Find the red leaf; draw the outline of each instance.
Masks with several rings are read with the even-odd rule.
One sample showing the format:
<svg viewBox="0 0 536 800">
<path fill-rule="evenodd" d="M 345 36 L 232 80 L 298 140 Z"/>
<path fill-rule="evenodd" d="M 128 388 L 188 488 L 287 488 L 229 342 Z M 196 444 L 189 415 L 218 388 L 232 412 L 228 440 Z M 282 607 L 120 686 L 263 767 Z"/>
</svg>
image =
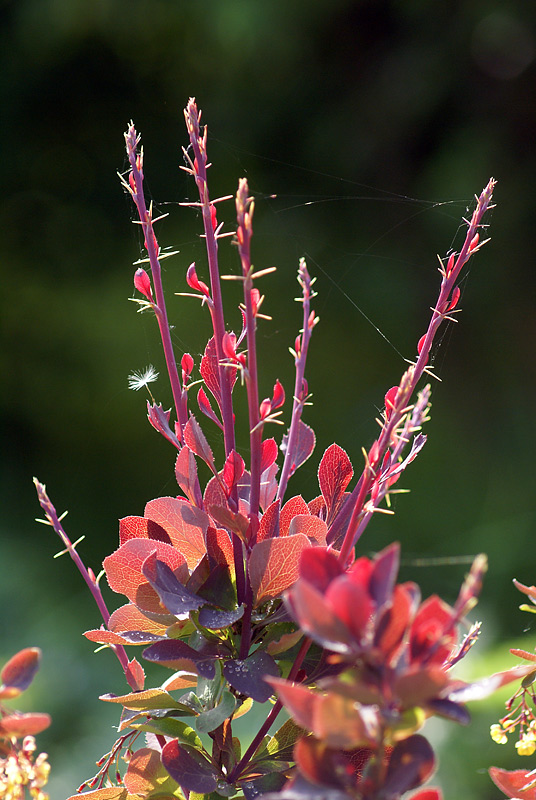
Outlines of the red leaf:
<svg viewBox="0 0 536 800">
<path fill-rule="evenodd" d="M 323 594 L 305 580 L 299 579 L 285 599 L 285 604 L 304 632 L 325 648 L 338 652 L 347 652 L 351 643 L 351 635 L 344 623 L 339 619 L 331 605 L 325 602 Z"/>
<path fill-rule="evenodd" d="M 278 454 L 278 448 L 275 439 L 271 438 L 262 442 L 261 461 L 260 470 L 261 474 L 275 462 Z"/>
<path fill-rule="evenodd" d="M 385 405 L 385 415 L 387 420 L 389 420 L 395 405 L 396 398 L 399 390 L 399 386 L 394 386 L 389 389 L 385 395 L 384 399 Z"/>
<path fill-rule="evenodd" d="M 115 610 L 111 615 L 108 621 L 108 629 L 115 632 L 132 631 L 136 630 L 162 636 L 170 625 L 176 623 L 175 618 L 170 615 L 162 615 L 160 622 L 154 614 L 149 617 L 144 614 L 132 603 L 128 603 Z"/>
<path fill-rule="evenodd" d="M 175 465 L 175 476 L 178 484 L 192 505 L 199 506 L 201 499 L 201 492 L 199 484 L 196 462 L 195 457 L 191 449 L 186 444 L 178 454 Z"/>
<path fill-rule="evenodd" d="M 293 683 L 280 678 L 267 678 L 267 682 L 273 686 L 280 700 L 290 713 L 299 726 L 307 730 L 312 730 L 314 715 L 314 704 L 315 694 L 309 689 L 301 684 Z"/>
<path fill-rule="evenodd" d="M 277 492 L 278 484 L 276 477 L 279 468 L 277 464 L 273 463 L 270 467 L 261 474 L 261 488 L 259 502 L 260 507 L 264 512 L 273 501 Z"/>
<path fill-rule="evenodd" d="M 421 790 L 411 796 L 408 800 L 443 800 L 443 796 L 440 789 L 432 788 Z"/>
<path fill-rule="evenodd" d="M 32 647 L 21 650 L 11 657 L 4 666 L 0 674 L 1 679 L 3 684 L 0 688 L 0 696 L 5 698 L 10 697 L 15 697 L 23 692 L 29 687 L 39 668 L 41 653 L 39 648 Z"/>
<path fill-rule="evenodd" d="M 216 477 L 212 477 L 208 482 L 206 486 L 203 498 L 204 507 L 208 509 L 212 505 L 225 507 L 228 508 L 228 500 L 220 484 L 220 482 Z"/>
<path fill-rule="evenodd" d="M 149 401 L 147 401 L 147 413 L 148 419 L 151 425 L 178 449 L 180 449 L 181 445 L 175 433 L 173 433 L 169 425 L 170 417 L 170 410 L 164 411 L 162 405 L 154 403 L 151 405 Z"/>
<path fill-rule="evenodd" d="M 212 451 L 201 428 L 192 414 L 184 428 L 184 442 L 195 454 L 204 460 L 213 472 L 215 471 L 214 461 Z"/>
<path fill-rule="evenodd" d="M 223 430 L 223 426 L 213 410 L 210 401 L 207 396 L 202 386 L 199 390 L 198 393 L 197 400 L 200 410 L 219 427 L 219 428 Z"/>
<path fill-rule="evenodd" d="M 336 444 L 332 444 L 325 452 L 320 463 L 318 473 L 318 477 L 320 488 L 326 504 L 328 519 L 335 514 L 338 509 L 340 501 L 344 494 L 345 490 L 353 475 L 353 469 L 350 461 L 345 451 Z"/>
<path fill-rule="evenodd" d="M 524 786 L 531 782 L 534 777 L 528 775 L 528 770 L 522 769 L 510 771 L 492 766 L 489 770 L 489 774 L 492 780 L 498 788 L 506 794 L 508 798 L 514 798 L 521 797 L 525 800 L 536 800 L 536 786 L 533 786 L 527 790 L 523 791 Z"/>
<path fill-rule="evenodd" d="M 133 659 L 128 662 L 128 666 L 125 674 L 127 679 L 130 677 L 129 685 L 133 687 L 136 691 L 140 691 L 144 689 L 145 675 L 144 671 L 137 659 Z"/>
<path fill-rule="evenodd" d="M 249 568 L 251 584 L 255 599 L 256 606 L 268 600 L 278 597 L 295 583 L 299 574 L 299 559 L 304 549 L 310 547 L 309 539 L 301 533 L 296 536 L 270 539 L 257 543 L 252 549 L 249 559 Z"/>
<path fill-rule="evenodd" d="M 130 539 L 137 538 L 142 538 L 161 541 L 171 544 L 171 540 L 165 530 L 159 525 L 153 521 L 140 516 L 129 516 L 119 520 L 119 541 L 121 545 Z"/>
<path fill-rule="evenodd" d="M 309 514 L 309 509 L 307 504 L 301 495 L 298 495 L 288 500 L 281 510 L 279 524 L 279 536 L 287 536 L 289 532 L 290 523 L 293 518 L 299 514 L 301 515 L 305 515 Z"/>
<path fill-rule="evenodd" d="M 68 800 L 128 800 L 128 794 L 127 789 L 115 786 L 117 787 L 107 787 L 87 792 L 79 793 L 68 798 Z"/>
<path fill-rule="evenodd" d="M 327 527 L 326 523 L 317 517 L 310 514 L 299 514 L 292 518 L 289 528 L 289 537 L 301 533 L 307 536 L 309 540 L 314 540 L 318 545 L 326 546 Z"/>
<path fill-rule="evenodd" d="M 410 634 L 410 656 L 412 663 L 424 661 L 428 664 L 443 664 L 450 654 L 457 643 L 457 631 L 453 622 L 454 610 L 436 595 L 432 595 L 423 602 L 419 608 L 412 623 Z"/>
<path fill-rule="evenodd" d="M 153 301 L 150 279 L 148 273 L 144 269 L 140 267 L 136 271 L 134 275 L 134 284 L 135 288 L 143 294 L 149 301 Z"/>
<path fill-rule="evenodd" d="M 29 712 L 31 713 L 16 713 L 5 716 L 0 720 L 0 736 L 17 737 L 34 736 L 41 732 L 50 726 L 51 722 L 50 716 L 45 713 Z"/>
<path fill-rule="evenodd" d="M 195 568 L 206 552 L 205 536 L 210 520 L 206 513 L 180 498 L 162 497 L 151 501 L 145 506 L 144 514 L 147 518 L 159 524 L 168 534 L 173 545 L 184 557 L 190 570 Z"/>
<path fill-rule="evenodd" d="M 229 496 L 231 494 L 234 488 L 244 473 L 245 466 L 244 461 L 240 455 L 233 449 L 227 456 L 223 470 L 223 480 L 227 488 Z"/>
<path fill-rule="evenodd" d="M 219 565 L 228 567 L 232 574 L 234 574 L 234 557 L 233 546 L 229 535 L 227 531 L 221 528 L 215 528 L 210 526 L 207 531 L 207 552 L 209 559 Z"/>
<path fill-rule="evenodd" d="M 149 792 L 157 789 L 157 778 L 165 776 L 165 772 L 163 768 L 159 752 L 155 750 L 147 748 L 142 748 L 133 753 L 129 759 L 127 771 L 124 776 L 124 784 L 130 794 L 138 794 L 145 798 Z"/>
<path fill-rule="evenodd" d="M 214 397 L 221 411 L 221 392 L 218 361 L 214 336 L 207 343 L 204 354 L 201 361 L 200 368 L 200 373 L 207 387 Z"/>
<path fill-rule="evenodd" d="M 298 425 L 298 430 L 294 447 L 293 452 L 289 457 L 291 458 L 291 465 L 289 477 L 310 457 L 314 449 L 316 442 L 316 438 L 314 432 L 311 427 L 299 420 Z M 286 456 L 286 450 L 288 446 L 288 434 L 283 437 L 282 449 Z"/>
<path fill-rule="evenodd" d="M 285 400 L 285 394 L 284 389 L 281 383 L 277 379 L 274 386 L 273 393 L 271 403 L 272 411 L 280 407 L 284 404 Z"/>
<path fill-rule="evenodd" d="M 332 580 L 342 575 L 344 571 L 339 561 L 333 553 L 325 549 L 318 548 L 314 548 L 305 551 L 302 555 L 300 563 L 300 578 L 313 585 L 314 588 L 322 594 L 325 593 Z"/>
<path fill-rule="evenodd" d="M 261 518 L 259 528 L 257 532 L 257 542 L 277 537 L 279 533 L 279 515 L 280 501 L 276 500 L 268 507 Z"/>
<path fill-rule="evenodd" d="M 235 513 L 224 507 L 211 505 L 209 508 L 209 512 L 215 521 L 236 534 L 244 541 L 246 540 L 246 534 L 249 527 L 249 520 L 240 512 Z"/>
<path fill-rule="evenodd" d="M 128 541 L 104 560 L 103 565 L 106 572 L 108 582 L 112 591 L 126 595 L 131 601 L 144 610 L 158 614 L 167 613 L 161 604 L 157 594 L 144 577 L 141 569 L 145 560 L 152 552 L 156 552 L 159 559 L 164 560 L 174 572 L 179 580 L 185 582 L 188 577 L 187 563 L 181 553 L 169 545 L 155 541 L 140 539 L 133 539 Z"/>
</svg>

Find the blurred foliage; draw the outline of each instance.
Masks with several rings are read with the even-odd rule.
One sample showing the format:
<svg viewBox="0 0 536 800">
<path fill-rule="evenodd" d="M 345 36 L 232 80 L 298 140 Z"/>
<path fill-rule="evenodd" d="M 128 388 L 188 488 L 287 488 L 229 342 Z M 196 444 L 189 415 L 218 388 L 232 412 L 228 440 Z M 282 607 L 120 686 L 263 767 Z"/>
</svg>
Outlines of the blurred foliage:
<svg viewBox="0 0 536 800">
<path fill-rule="evenodd" d="M 161 243 L 181 252 L 165 265 L 169 306 L 178 352 L 201 353 L 209 328 L 195 301 L 172 295 L 185 289 L 185 268 L 196 258 L 200 277 L 206 273 L 198 218 L 176 203 L 193 197 L 193 185 L 179 168 L 186 139 L 181 108 L 195 94 L 209 124 L 212 196 L 233 192 L 239 176 L 246 175 L 257 200 L 254 251 L 257 266 L 277 265 L 277 276 L 265 278 L 266 311 L 275 317 L 259 330 L 265 392 L 278 376 L 291 394 L 293 364 L 287 352 L 299 325 L 294 283 L 299 255 L 306 255 L 312 273 L 318 275 L 316 309 L 322 319 L 313 339 L 308 377 L 315 401 L 306 419 L 318 432 L 317 454 L 293 481 L 306 498 L 316 495 L 316 464 L 323 449 L 335 439 L 358 465 L 361 446 L 371 444 L 384 391 L 396 382 L 423 329 L 437 288 L 436 257 L 456 245 L 459 221 L 491 174 L 498 178 L 491 244 L 476 258 L 465 286 L 460 324 L 446 331 L 434 363 L 444 382 L 435 385 L 427 448 L 406 475 L 413 492 L 398 499 L 396 520 L 380 518 L 362 543 L 368 553 L 397 537 L 408 561 L 404 577 L 416 577 L 426 590 L 454 594 L 466 564 L 420 567 L 411 559 L 488 552 L 491 572 L 482 597 L 490 637 L 522 632 L 511 577 L 533 583 L 532 543 L 536 511 L 531 477 L 533 469 L 536 323 L 533 255 L 536 104 L 536 7 L 521 0 L 425 3 L 421 0 L 248 0 L 14 0 L 2 3 L 0 102 L 3 113 L 1 227 L 4 300 L 2 317 L 3 527 L 0 542 L 2 613 L 2 658 L 29 644 L 43 647 L 44 663 L 40 684 L 56 722 L 46 738 L 53 765 L 52 781 L 74 758 L 78 771 L 51 791 L 58 798 L 89 774 L 103 739 L 103 710 L 94 703 L 97 693 L 118 688 L 120 676 L 108 653 L 96 655 L 78 633 L 99 621 L 68 559 L 51 560 L 59 545 L 32 520 L 38 510 L 30 477 L 43 479 L 59 509 L 69 508 L 68 526 L 73 538 L 87 534 L 79 551 L 95 570 L 116 544 L 118 517 L 141 513 L 148 498 L 175 492 L 172 451 L 145 422 L 145 398 L 126 390 L 128 372 L 151 363 L 163 370 L 154 322 L 131 305 L 133 262 L 140 254 L 140 237 L 115 172 L 125 167 L 122 134 L 131 116 L 144 137 L 147 182 L 156 206 L 170 217 L 160 224 Z M 222 243 L 223 271 L 236 270 L 236 253 Z M 471 796 L 496 797 L 485 778 Z M 162 377 L 155 396 L 169 405 L 171 396 Z M 110 676 L 94 674 L 110 658 Z M 222 212 L 231 226 L 232 204 Z M 236 304 L 231 286 L 227 304 Z"/>
</svg>

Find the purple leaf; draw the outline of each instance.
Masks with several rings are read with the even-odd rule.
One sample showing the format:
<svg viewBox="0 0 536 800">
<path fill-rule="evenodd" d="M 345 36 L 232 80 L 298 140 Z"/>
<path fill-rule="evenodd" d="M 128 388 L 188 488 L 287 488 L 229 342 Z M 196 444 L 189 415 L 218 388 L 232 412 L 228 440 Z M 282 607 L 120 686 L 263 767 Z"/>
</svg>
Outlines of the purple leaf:
<svg viewBox="0 0 536 800">
<path fill-rule="evenodd" d="M 273 688 L 263 680 L 265 676 L 279 677 L 279 671 L 273 658 L 264 651 L 258 650 L 244 660 L 228 660 L 224 662 L 223 673 L 229 684 L 237 691 L 250 697 L 254 700 L 261 703 L 265 702 L 273 695 Z"/>
<path fill-rule="evenodd" d="M 191 672 L 195 672 L 208 679 L 213 679 L 215 675 L 215 664 L 216 656 L 201 653 L 180 640 L 166 639 L 151 645 L 143 651 L 143 656 L 146 660 L 164 665 L 176 670 L 185 669 Z"/>
<path fill-rule="evenodd" d="M 167 743 L 162 750 L 162 762 L 165 768 L 172 778 L 185 790 L 201 794 L 208 794 L 216 789 L 218 781 L 224 778 L 214 766 L 195 748 L 185 745 L 179 745 L 177 738 Z"/>
<path fill-rule="evenodd" d="M 224 610 L 208 606 L 204 606 L 199 613 L 199 624 L 202 626 L 211 630 L 218 630 L 228 627 L 240 619 L 244 613 L 244 606 L 242 605 L 238 608 L 231 611 Z"/>
<path fill-rule="evenodd" d="M 179 619 L 186 619 L 190 612 L 198 609 L 205 604 L 204 600 L 193 593 L 180 583 L 168 565 L 157 558 L 155 551 L 144 560 L 141 571 L 158 595 L 162 603 L 168 611 Z"/>
<path fill-rule="evenodd" d="M 386 798 L 399 798 L 401 794 L 411 789 L 419 787 L 431 776 L 435 768 L 435 759 L 433 750 L 427 739 L 419 734 L 414 734 L 396 745 L 390 757 L 387 773 L 382 792 L 382 796 Z"/>
</svg>

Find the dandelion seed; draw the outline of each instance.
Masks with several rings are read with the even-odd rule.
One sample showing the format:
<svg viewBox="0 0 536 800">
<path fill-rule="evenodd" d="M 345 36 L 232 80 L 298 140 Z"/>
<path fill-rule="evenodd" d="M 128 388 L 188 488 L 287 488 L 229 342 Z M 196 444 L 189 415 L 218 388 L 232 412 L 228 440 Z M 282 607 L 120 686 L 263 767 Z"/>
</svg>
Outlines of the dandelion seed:
<svg viewBox="0 0 536 800">
<path fill-rule="evenodd" d="M 151 364 L 142 371 L 135 371 L 128 376 L 128 387 L 132 390 L 137 391 L 158 379 L 159 374 Z"/>
</svg>

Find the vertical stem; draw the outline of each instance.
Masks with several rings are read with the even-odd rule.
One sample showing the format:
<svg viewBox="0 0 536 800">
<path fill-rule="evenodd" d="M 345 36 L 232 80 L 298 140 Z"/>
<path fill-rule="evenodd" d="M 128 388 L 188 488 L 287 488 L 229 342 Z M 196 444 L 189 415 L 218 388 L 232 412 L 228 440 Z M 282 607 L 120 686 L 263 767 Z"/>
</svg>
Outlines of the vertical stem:
<svg viewBox="0 0 536 800">
<path fill-rule="evenodd" d="M 468 228 L 464 243 L 459 254 L 450 256 L 446 268 L 441 264 L 440 271 L 442 278 L 439 295 L 431 316 L 426 334 L 420 339 L 418 358 L 403 375 L 390 413 L 386 415 L 377 444 L 377 450 L 374 465 L 367 463 L 359 480 L 350 496 L 334 520 L 328 532 L 328 541 L 332 541 L 347 517 L 351 515 L 339 557 L 343 565 L 349 559 L 361 532 L 360 523 L 363 515 L 365 501 L 375 476 L 374 467 L 380 463 L 391 442 L 408 411 L 408 405 L 419 381 L 426 369 L 434 338 L 440 326 L 452 310 L 451 304 L 456 282 L 464 265 L 483 243 L 479 243 L 477 234 L 484 214 L 490 205 L 495 182 L 492 178 L 477 199 L 477 205 L 468 224 Z"/>
<path fill-rule="evenodd" d="M 304 376 L 309 343 L 313 328 L 318 321 L 316 317 L 311 318 L 310 303 L 311 298 L 315 296 L 311 288 L 313 283 L 308 272 L 305 259 L 301 258 L 299 263 L 298 280 L 302 288 L 303 324 L 300 337 L 298 337 L 299 347 L 296 351 L 295 362 L 296 370 L 292 414 L 283 466 L 276 497 L 282 500 L 286 491 L 288 481 L 292 473 L 300 421 L 307 394 L 307 390 Z"/>
<path fill-rule="evenodd" d="M 183 442 L 183 430 L 187 420 L 187 416 L 182 399 L 183 393 L 175 359 L 168 320 L 166 306 L 161 277 L 161 266 L 159 260 L 159 246 L 154 231 L 152 215 L 152 209 L 147 210 L 143 187 L 143 149 L 138 155 L 137 146 L 140 141 L 132 124 L 125 136 L 128 157 L 130 162 L 132 180 L 129 184 L 129 189 L 137 209 L 143 232 L 155 290 L 156 306 L 155 311 L 160 333 L 178 421 L 180 429 L 180 441 Z"/>
<path fill-rule="evenodd" d="M 231 376 L 224 366 L 224 356 L 222 343 L 225 332 L 225 325 L 217 251 L 217 243 L 212 218 L 212 214 L 207 182 L 207 127 L 201 137 L 199 124 L 200 116 L 195 101 L 191 98 L 185 110 L 185 117 L 187 129 L 194 154 L 193 171 L 200 196 L 209 270 L 213 305 L 211 314 L 213 323 L 222 404 L 221 408 L 224 438 L 225 457 L 235 449 L 235 436 Z M 238 603 L 245 602 L 247 593 L 247 583 L 244 564 L 244 547 L 238 536 L 232 534 L 233 554 L 236 575 Z M 238 509 L 238 495 L 236 488 L 229 499 L 231 505 Z"/>
</svg>

